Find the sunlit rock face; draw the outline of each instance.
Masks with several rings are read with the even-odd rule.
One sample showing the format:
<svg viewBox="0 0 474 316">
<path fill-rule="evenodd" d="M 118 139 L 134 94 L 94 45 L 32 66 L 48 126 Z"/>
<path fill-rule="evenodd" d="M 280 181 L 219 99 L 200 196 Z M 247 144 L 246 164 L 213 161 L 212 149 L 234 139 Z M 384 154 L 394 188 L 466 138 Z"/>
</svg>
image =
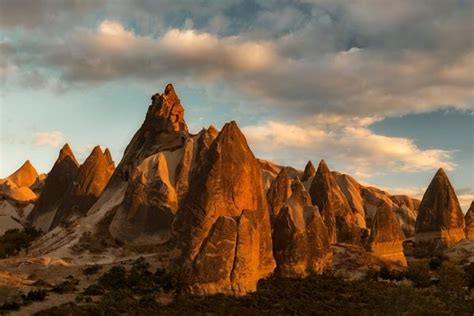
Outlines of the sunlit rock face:
<svg viewBox="0 0 474 316">
<path fill-rule="evenodd" d="M 7 178 L 8 179 L 14 183 L 18 187 L 31 187 L 36 181 L 39 175 L 38 174 L 36 170 L 29 160 L 27 160 L 22 166 Z"/>
<path fill-rule="evenodd" d="M 80 167 L 78 171 L 77 176 L 71 188 L 66 194 L 53 219 L 50 229 L 55 227 L 75 216 L 82 216 L 86 214 L 89 209 L 98 199 L 108 182 L 115 169 L 115 165 L 113 161 L 109 150 L 107 149 L 103 152 L 100 146 L 96 146 Z"/>
<path fill-rule="evenodd" d="M 420 204 L 418 216 L 416 222 L 416 248 L 423 253 L 428 253 L 452 246 L 465 237 L 464 228 L 465 228 L 464 215 L 461 209 L 455 192 L 446 174 L 443 169 L 439 169 L 432 180 L 426 191 Z"/>
<path fill-rule="evenodd" d="M 373 220 L 369 241 L 367 248 L 377 256 L 385 260 L 395 262 L 403 266 L 407 266 L 406 258 L 403 252 L 403 243 L 405 239 L 405 236 L 396 217 L 389 206 L 385 205 L 378 209 Z"/>
<path fill-rule="evenodd" d="M 173 240 L 182 253 L 183 280 L 186 288 L 190 293 L 201 294 L 224 293 L 239 295 L 256 290 L 257 281 L 273 272 L 275 265 L 272 253 L 272 244 L 269 214 L 263 187 L 260 166 L 248 146 L 245 138 L 234 121 L 226 124 L 210 147 L 203 163 L 192 177 L 188 194 L 180 206 L 173 224 Z"/>
<path fill-rule="evenodd" d="M 465 216 L 465 225 L 466 225 L 465 229 L 466 239 L 470 240 L 474 240 L 474 201 L 472 201 L 470 207 L 467 212 Z"/>
<path fill-rule="evenodd" d="M 276 216 L 273 227 L 273 246 L 275 259 L 277 263 L 277 267 L 276 272 L 280 275 L 287 277 L 304 277 L 311 273 L 320 273 L 331 262 L 332 254 L 327 229 L 320 215 L 317 207 L 312 206 L 310 197 L 300 180 L 296 178 L 291 186 L 291 195 L 284 206 Z"/>
<path fill-rule="evenodd" d="M 322 160 L 319 165 L 310 187 L 309 192 L 312 199 L 312 203 L 318 207 L 322 217 L 328 229 L 329 239 L 331 243 L 342 242 L 358 242 L 359 238 L 359 231 L 356 226 L 356 220 L 347 200 L 339 187 L 334 177 L 329 170 L 324 160 Z"/>
<path fill-rule="evenodd" d="M 301 180 L 303 183 L 310 179 L 316 175 L 316 170 L 311 160 L 309 161 L 308 161 L 305 167 Z"/>
<path fill-rule="evenodd" d="M 59 156 L 45 181 L 45 186 L 39 199 L 28 217 L 28 221 L 32 226 L 45 232 L 50 229 L 54 218 L 58 209 L 63 202 L 66 195 L 72 188 L 75 180 L 76 180 L 79 169 L 79 165 L 71 149 L 67 143 L 60 151 Z"/>
</svg>

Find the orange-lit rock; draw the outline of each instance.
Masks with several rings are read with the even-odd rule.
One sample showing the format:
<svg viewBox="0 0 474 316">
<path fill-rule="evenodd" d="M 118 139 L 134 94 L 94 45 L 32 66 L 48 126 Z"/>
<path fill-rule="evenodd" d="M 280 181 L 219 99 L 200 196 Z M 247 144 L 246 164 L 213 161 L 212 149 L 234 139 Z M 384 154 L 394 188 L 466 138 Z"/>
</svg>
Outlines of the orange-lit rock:
<svg viewBox="0 0 474 316">
<path fill-rule="evenodd" d="M 270 274 L 276 266 L 273 257 L 269 214 L 263 189 L 260 166 L 248 146 L 246 140 L 235 122 L 226 124 L 210 147 L 205 160 L 191 180 L 189 192 L 178 211 L 173 226 L 174 241 L 182 252 L 184 282 L 188 290 L 198 294 L 225 293 L 239 295 L 255 291 L 258 280 Z M 203 260 L 213 261 L 213 264 L 207 265 L 202 264 Z M 211 260 L 207 254 L 216 254 L 217 258 Z M 222 245 L 223 249 L 214 249 L 217 244 Z M 235 239 L 235 248 L 225 246 L 234 243 Z M 216 271 L 216 264 L 222 270 Z"/>
<path fill-rule="evenodd" d="M 286 204 L 281 210 L 276 217 L 273 228 L 273 246 L 275 259 L 277 263 L 277 267 L 276 272 L 285 277 L 304 277 L 311 273 L 320 273 L 331 262 L 332 256 L 327 230 L 317 208 L 311 205 L 311 198 L 298 178 L 296 178 L 291 186 L 292 190 L 291 195 Z"/>
<path fill-rule="evenodd" d="M 446 174 L 443 169 L 439 169 L 432 180 L 425 193 L 419 207 L 419 211 L 416 223 L 416 248 L 424 253 L 428 253 L 452 246 L 465 237 L 464 228 L 465 228 L 464 215 L 461 209 L 455 192 Z"/>
<path fill-rule="evenodd" d="M 398 221 L 389 206 L 385 205 L 378 209 L 373 220 L 371 231 L 369 239 L 368 250 L 375 254 L 377 256 L 385 260 L 399 263 L 400 265 L 407 266 L 406 258 L 403 252 L 403 244 L 405 237 Z"/>
</svg>

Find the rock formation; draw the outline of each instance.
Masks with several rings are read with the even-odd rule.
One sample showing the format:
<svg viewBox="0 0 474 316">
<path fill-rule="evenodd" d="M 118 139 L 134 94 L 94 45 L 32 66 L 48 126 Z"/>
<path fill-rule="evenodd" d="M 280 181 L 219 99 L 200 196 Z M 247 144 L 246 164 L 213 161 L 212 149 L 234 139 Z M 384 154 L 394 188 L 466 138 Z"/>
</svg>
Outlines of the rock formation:
<svg viewBox="0 0 474 316">
<path fill-rule="evenodd" d="M 316 170 L 311 160 L 309 160 L 305 167 L 301 180 L 303 182 L 305 182 L 316 175 Z"/>
<path fill-rule="evenodd" d="M 317 207 L 312 206 L 310 197 L 300 180 L 296 177 L 291 186 L 291 195 L 286 204 L 277 215 L 274 223 L 273 234 L 273 246 L 275 259 L 277 263 L 277 273 L 286 277 L 304 277 L 311 273 L 319 273 L 331 262 L 332 254 L 327 229 L 320 215 Z"/>
<path fill-rule="evenodd" d="M 291 194 L 291 180 L 288 174 L 287 168 L 282 168 L 277 177 L 273 181 L 266 195 L 269 209 L 271 222 L 275 219 L 280 211 L 286 203 Z"/>
<path fill-rule="evenodd" d="M 56 214 L 56 211 L 63 201 L 63 198 L 66 194 L 72 188 L 73 184 L 76 179 L 79 168 L 79 164 L 76 159 L 71 149 L 67 143 L 60 151 L 59 156 L 50 172 L 45 182 L 45 186 L 41 195 L 31 213 L 29 214 L 28 221 L 32 226 L 45 232 L 49 230 Z"/>
<path fill-rule="evenodd" d="M 312 199 L 312 203 L 318 207 L 322 217 L 328 229 L 329 239 L 331 243 L 342 242 L 358 242 L 358 232 L 355 226 L 355 220 L 351 209 L 344 195 L 340 189 L 334 177 L 330 172 L 324 160 L 321 160 L 309 190 Z"/>
<path fill-rule="evenodd" d="M 406 258 L 403 252 L 403 244 L 405 237 L 399 223 L 391 209 L 388 205 L 384 205 L 378 209 L 372 223 L 372 227 L 369 239 L 368 250 L 372 252 L 377 256 L 385 260 L 396 262 L 403 266 L 407 266 Z"/>
<path fill-rule="evenodd" d="M 357 226 L 361 228 L 365 228 L 366 226 L 365 213 L 364 202 L 363 198 L 361 194 L 362 187 L 355 179 L 348 175 L 335 172 L 330 172 L 334 176 L 339 187 L 343 193 L 354 215 L 354 218 Z"/>
<path fill-rule="evenodd" d="M 229 293 L 239 295 L 255 290 L 258 280 L 270 274 L 275 266 L 272 251 L 270 220 L 262 182 L 260 166 L 248 146 L 246 140 L 235 122 L 226 124 L 210 147 L 203 164 L 191 179 L 189 192 L 180 207 L 173 223 L 173 240 L 182 253 L 183 281 L 187 290 L 195 294 Z"/>
<path fill-rule="evenodd" d="M 419 212 L 416 221 L 416 248 L 423 253 L 428 253 L 452 246 L 465 237 L 464 230 L 465 225 L 464 220 L 464 216 L 459 204 L 456 194 L 446 174 L 443 169 L 439 169 L 432 180 L 425 193 L 419 207 Z"/>
<path fill-rule="evenodd" d="M 467 212 L 465 216 L 465 229 L 466 239 L 470 240 L 474 240 L 474 201 L 472 201 L 470 207 Z"/>
<path fill-rule="evenodd" d="M 73 185 L 65 195 L 62 202 L 57 211 L 51 225 L 50 229 L 55 227 L 64 221 L 70 218 L 74 215 L 79 216 L 85 215 L 91 206 L 95 203 L 107 184 L 115 168 L 110 152 L 107 148 L 103 153 L 100 146 L 95 146 L 91 153 L 80 167 Z"/>
<path fill-rule="evenodd" d="M 38 173 L 29 160 L 27 160 L 21 167 L 8 177 L 8 179 L 14 183 L 18 187 L 29 187 L 33 185 L 37 179 L 38 177 Z"/>
</svg>

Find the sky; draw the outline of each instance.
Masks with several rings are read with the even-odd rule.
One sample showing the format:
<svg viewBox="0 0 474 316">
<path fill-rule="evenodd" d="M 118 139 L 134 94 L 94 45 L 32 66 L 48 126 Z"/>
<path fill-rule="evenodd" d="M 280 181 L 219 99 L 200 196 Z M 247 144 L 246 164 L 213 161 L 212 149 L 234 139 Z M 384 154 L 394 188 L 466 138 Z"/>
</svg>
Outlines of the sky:
<svg viewBox="0 0 474 316">
<path fill-rule="evenodd" d="M 474 2 L 470 0 L 406 0 L 392 1 L 370 0 L 306 0 L 294 1 L 254 0 L 190 1 L 35 0 L 0 0 L 0 177 L 6 177 L 28 159 L 42 172 L 48 172 L 57 157 L 59 148 L 68 141 L 79 160 L 84 160 L 94 145 L 109 147 L 116 162 L 120 161 L 124 149 L 144 119 L 151 95 L 162 91 L 168 81 L 173 84 L 185 108 L 185 118 L 192 133 L 212 124 L 219 129 L 227 121 L 236 120 L 246 136 L 253 151 L 258 157 L 303 169 L 308 159 L 316 163 L 324 158 L 331 169 L 350 174 L 362 183 L 378 186 L 392 193 L 413 195 L 420 198 L 437 169 L 441 167 L 447 171 L 465 212 L 474 196 L 474 14 Z"/>
</svg>

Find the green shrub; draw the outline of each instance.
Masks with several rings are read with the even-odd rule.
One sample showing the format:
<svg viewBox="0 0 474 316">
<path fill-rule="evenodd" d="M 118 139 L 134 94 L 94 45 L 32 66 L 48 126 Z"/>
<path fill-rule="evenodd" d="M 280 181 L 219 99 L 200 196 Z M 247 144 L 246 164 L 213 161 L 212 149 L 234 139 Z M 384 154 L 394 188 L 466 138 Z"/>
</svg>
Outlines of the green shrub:
<svg viewBox="0 0 474 316">
<path fill-rule="evenodd" d="M 98 279 L 98 283 L 102 286 L 107 289 L 120 289 L 126 287 L 127 283 L 127 277 L 125 268 L 122 266 L 113 266 L 109 271 L 105 273 Z"/>
</svg>

